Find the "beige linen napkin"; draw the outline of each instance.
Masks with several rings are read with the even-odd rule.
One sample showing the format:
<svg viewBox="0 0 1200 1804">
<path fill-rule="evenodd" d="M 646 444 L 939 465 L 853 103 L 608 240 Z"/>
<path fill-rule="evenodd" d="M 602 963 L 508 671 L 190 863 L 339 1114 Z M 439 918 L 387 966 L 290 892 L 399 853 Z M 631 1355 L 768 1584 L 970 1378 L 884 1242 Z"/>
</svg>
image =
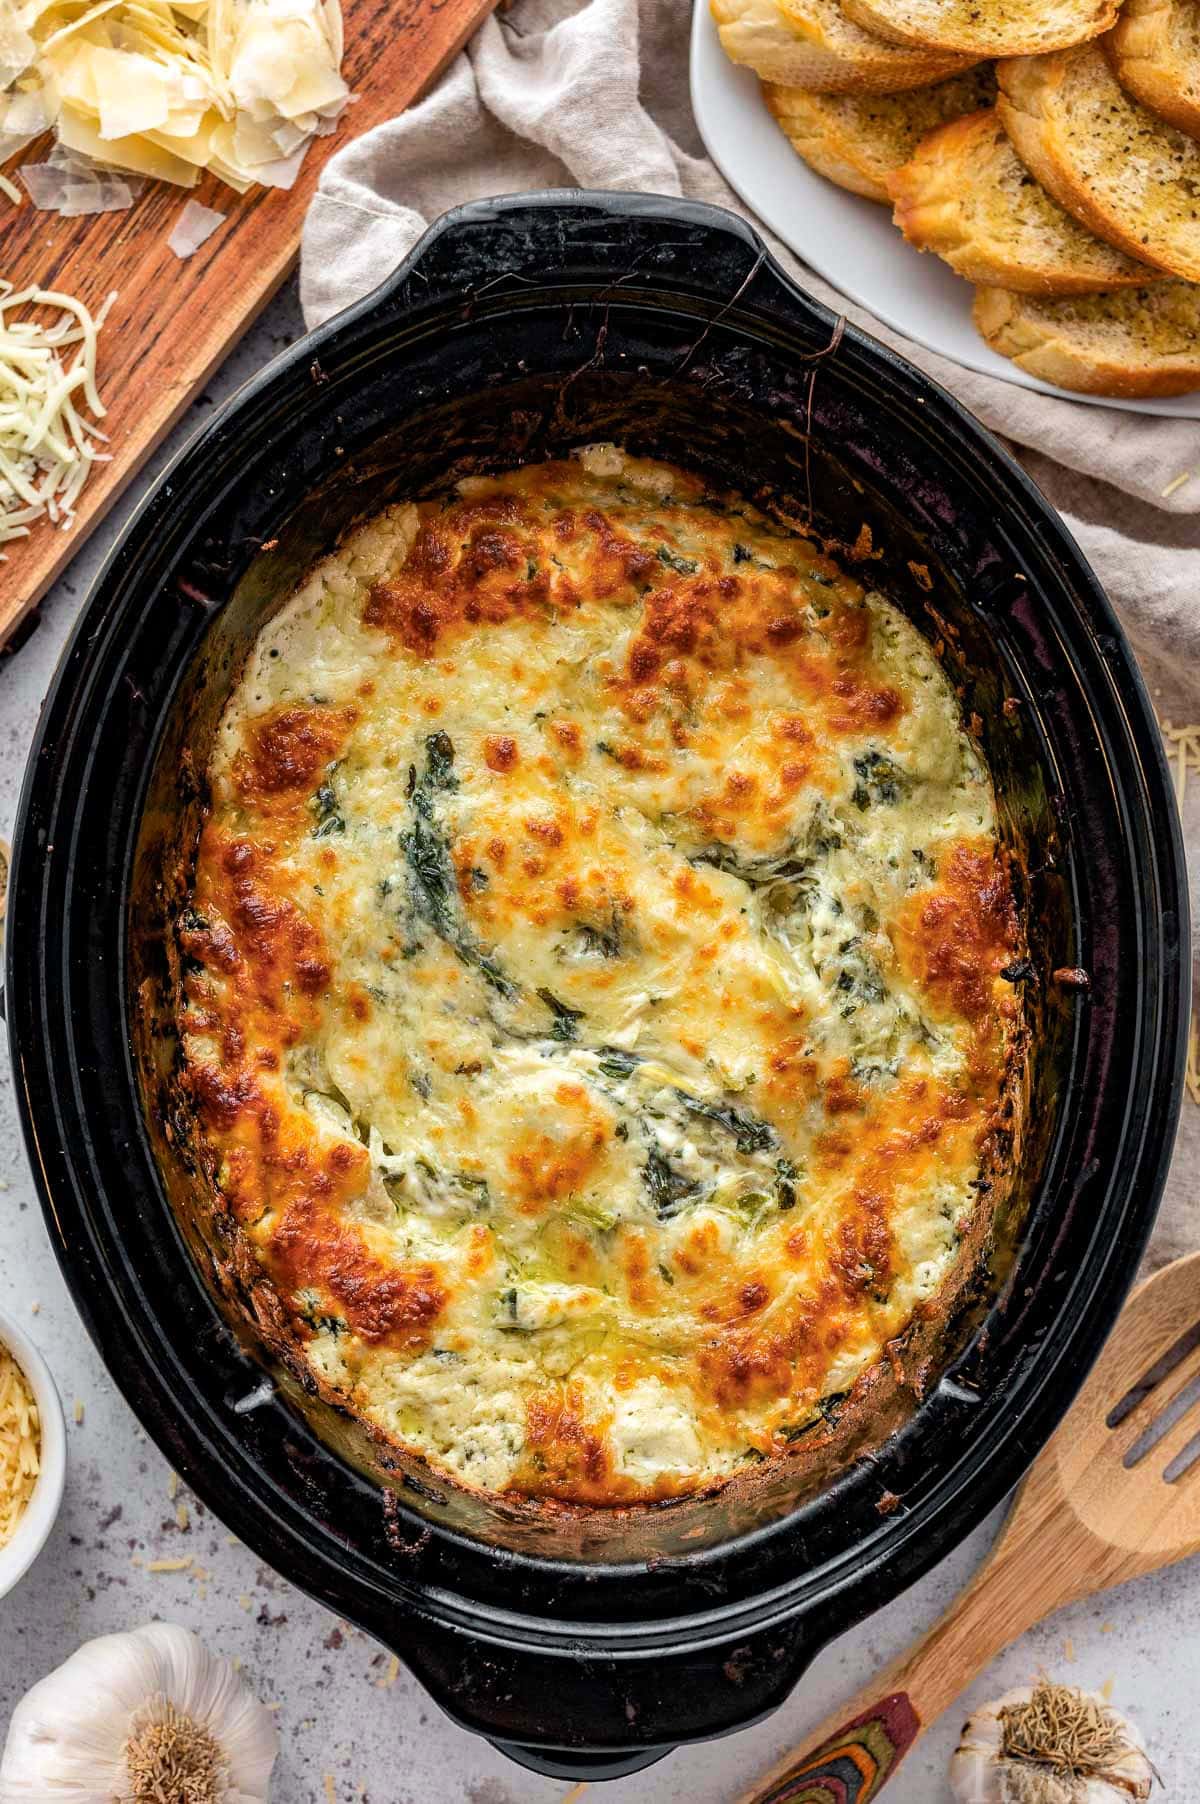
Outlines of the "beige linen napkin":
<svg viewBox="0 0 1200 1804">
<path fill-rule="evenodd" d="M 488 20 L 432 93 L 418 106 L 349 143 L 325 168 L 305 225 L 300 297 L 307 323 L 314 326 L 372 290 L 406 254 L 431 221 L 453 205 L 499 193 L 564 186 L 642 190 L 714 202 L 753 218 L 701 152 L 688 96 L 689 1 L 639 0 L 516 0 L 511 9 Z M 754 222 L 799 285 L 900 351 L 952 391 L 991 429 L 1006 438 L 1069 524 L 1108 590 L 1141 656 L 1162 716 L 1200 718 L 1200 422 L 1134 414 L 1046 396 L 963 369 L 900 338 L 837 295 Z M 1200 1209 L 1193 1204 L 1191 1181 L 1200 1144 L 1200 1109 L 1185 1102 L 1184 1126 L 1153 1251 L 1155 1262 L 1200 1242 Z M 1186 812 L 1190 846 L 1200 847 L 1200 779 L 1193 779 L 1193 803 Z"/>
</svg>

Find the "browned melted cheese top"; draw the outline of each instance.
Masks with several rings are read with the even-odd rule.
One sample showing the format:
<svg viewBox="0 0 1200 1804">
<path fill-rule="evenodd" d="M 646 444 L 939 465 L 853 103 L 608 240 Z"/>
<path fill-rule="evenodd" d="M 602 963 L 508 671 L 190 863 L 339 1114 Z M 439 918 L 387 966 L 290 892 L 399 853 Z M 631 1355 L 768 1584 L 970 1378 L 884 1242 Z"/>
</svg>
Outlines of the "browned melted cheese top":
<svg viewBox="0 0 1200 1804">
<path fill-rule="evenodd" d="M 311 1370 L 352 1408 L 468 1485 L 604 1503 L 659 1497 L 713 1483 L 789 1446 L 828 1415 L 955 1265 L 1016 1019 L 1006 979 L 1018 935 L 989 783 L 932 650 L 901 614 L 799 538 L 687 476 L 604 448 L 380 515 L 323 564 L 265 628 L 221 724 L 191 906 L 184 919 L 186 1061 L 214 1179 L 274 1282 Z"/>
</svg>

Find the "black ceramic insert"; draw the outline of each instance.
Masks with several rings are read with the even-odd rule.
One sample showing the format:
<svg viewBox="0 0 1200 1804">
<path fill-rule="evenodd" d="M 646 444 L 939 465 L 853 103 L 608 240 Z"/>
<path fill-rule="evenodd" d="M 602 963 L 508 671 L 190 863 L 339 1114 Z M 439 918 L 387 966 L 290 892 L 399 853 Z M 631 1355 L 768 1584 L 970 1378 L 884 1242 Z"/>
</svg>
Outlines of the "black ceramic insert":
<svg viewBox="0 0 1200 1804">
<path fill-rule="evenodd" d="M 196 436 L 139 507 L 100 575 L 64 656 L 39 726 L 21 802 L 9 913 L 7 981 L 13 1063 L 29 1150 L 59 1259 L 98 1348 L 148 1430 L 203 1500 L 267 1562 L 398 1651 L 456 1719 L 547 1770 L 578 1775 L 630 1770 L 676 1742 L 730 1731 L 776 1706 L 827 1640 L 907 1587 L 1002 1498 L 1061 1416 L 1112 1323 L 1151 1226 L 1172 1146 L 1186 1035 L 1187 902 L 1177 821 L 1151 708 L 1110 606 L 1062 523 L 996 443 L 934 383 L 798 291 L 742 221 L 710 208 L 654 197 L 557 192 L 475 204 L 444 217 L 377 293 L 273 362 Z M 758 1494 L 540 1533 L 408 1477 L 391 1494 L 319 1439 L 305 1415 L 279 1396 L 241 1410 L 263 1373 L 216 1307 L 170 1209 L 162 1171 L 186 1183 L 186 1162 L 139 1092 L 130 984 L 151 975 L 166 906 L 150 854 L 182 780 L 262 614 L 348 522 L 395 496 L 437 491 L 456 472 L 556 454 L 599 437 L 693 467 L 863 552 L 860 574 L 884 588 L 940 646 L 995 769 L 1005 829 L 1028 873 L 1030 1014 L 1039 1026 L 1032 1105 L 1013 1205 L 981 1297 L 906 1425 L 849 1469 L 806 1491 L 785 1470 Z M 1052 972 L 1083 966 L 1090 989 L 1056 987 Z"/>
</svg>

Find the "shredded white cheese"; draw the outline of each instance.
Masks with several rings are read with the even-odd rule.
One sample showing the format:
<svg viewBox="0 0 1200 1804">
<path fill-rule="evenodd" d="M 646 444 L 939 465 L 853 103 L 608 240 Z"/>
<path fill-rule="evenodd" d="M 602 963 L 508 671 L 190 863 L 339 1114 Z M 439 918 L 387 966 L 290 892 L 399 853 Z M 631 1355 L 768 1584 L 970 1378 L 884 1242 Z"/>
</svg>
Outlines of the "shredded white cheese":
<svg viewBox="0 0 1200 1804">
<path fill-rule="evenodd" d="M 207 169 L 240 192 L 255 183 L 290 187 L 312 138 L 330 131 L 351 98 L 341 72 L 343 32 L 339 0 L 92 0 L 80 7 L 80 0 L 0 0 L 9 22 L 0 24 L 0 163 L 7 160 L 37 132 L 53 125 L 60 143 L 93 168 L 128 171 L 192 187 Z"/>
<path fill-rule="evenodd" d="M 96 422 L 106 414 L 96 386 L 97 334 L 116 295 L 111 293 L 95 317 L 73 295 L 32 287 L 16 291 L 11 283 L 0 280 L 0 546 L 27 536 L 33 523 L 44 517 L 65 528 L 70 525 L 81 492 L 94 465 L 109 458 L 97 445 L 108 442 Z M 57 312 L 57 318 L 45 319 L 46 312 Z"/>
<path fill-rule="evenodd" d="M 37 1409 L 24 1374 L 7 1348 L 0 1342 L 0 1547 L 12 1538 L 32 1494 L 40 1467 L 40 1423 Z"/>
</svg>

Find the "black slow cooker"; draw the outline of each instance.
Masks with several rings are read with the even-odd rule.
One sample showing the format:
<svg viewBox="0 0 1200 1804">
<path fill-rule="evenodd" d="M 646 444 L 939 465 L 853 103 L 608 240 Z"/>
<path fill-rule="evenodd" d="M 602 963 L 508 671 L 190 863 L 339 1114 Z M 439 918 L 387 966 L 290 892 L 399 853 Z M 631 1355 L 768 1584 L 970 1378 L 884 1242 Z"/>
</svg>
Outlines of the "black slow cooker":
<svg viewBox="0 0 1200 1804">
<path fill-rule="evenodd" d="M 1180 835 L 1154 717 L 1129 649 L 1097 581 L 1054 512 L 1004 452 L 945 391 L 799 291 L 742 221 L 715 209 L 649 196 L 557 192 L 477 203 L 445 216 L 376 293 L 275 360 L 212 419 L 153 487 L 122 534 L 82 612 L 45 706 L 24 784 L 10 898 L 6 984 L 12 1053 L 29 1152 L 60 1262 L 97 1347 L 146 1428 L 208 1506 L 281 1573 L 396 1650 L 455 1719 L 542 1771 L 599 1778 L 637 1769 L 674 1744 L 739 1728 L 779 1704 L 826 1642 L 916 1580 L 1003 1497 L 1060 1418 L 1110 1327 L 1144 1247 L 1167 1169 L 1181 1089 L 1187 1005 L 1187 905 Z M 701 471 L 858 556 L 857 572 L 905 607 L 949 668 L 991 764 L 1030 936 L 1022 977 L 1033 1040 L 1023 1128 L 1012 1138 L 1013 1184 L 985 1257 L 874 1440 L 779 1466 L 758 1488 L 652 1510 L 544 1518 L 488 1505 L 358 1445 L 349 1427 L 271 1364 L 219 1289 L 219 1251 L 197 1235 L 186 1202 L 196 1176 L 170 1100 L 177 1050 L 161 999 L 166 931 L 204 799 L 205 747 L 255 626 L 345 525 L 397 497 L 435 492 L 456 474 L 552 455 L 600 438 Z"/>
</svg>

